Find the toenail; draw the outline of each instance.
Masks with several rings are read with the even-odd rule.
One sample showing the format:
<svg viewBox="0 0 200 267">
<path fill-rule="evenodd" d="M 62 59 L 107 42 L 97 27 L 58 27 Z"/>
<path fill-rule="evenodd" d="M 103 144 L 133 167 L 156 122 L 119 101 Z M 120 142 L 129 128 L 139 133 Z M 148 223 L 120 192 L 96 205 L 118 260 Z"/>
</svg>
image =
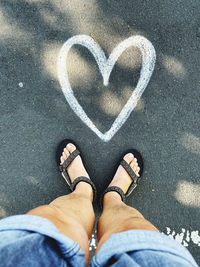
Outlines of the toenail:
<svg viewBox="0 0 200 267">
<path fill-rule="evenodd" d="M 129 158 L 133 158 L 134 157 L 132 153 L 129 153 L 128 157 L 129 155 Z"/>
<path fill-rule="evenodd" d="M 68 149 L 69 148 L 72 148 L 72 145 L 71 144 L 67 144 Z"/>
</svg>

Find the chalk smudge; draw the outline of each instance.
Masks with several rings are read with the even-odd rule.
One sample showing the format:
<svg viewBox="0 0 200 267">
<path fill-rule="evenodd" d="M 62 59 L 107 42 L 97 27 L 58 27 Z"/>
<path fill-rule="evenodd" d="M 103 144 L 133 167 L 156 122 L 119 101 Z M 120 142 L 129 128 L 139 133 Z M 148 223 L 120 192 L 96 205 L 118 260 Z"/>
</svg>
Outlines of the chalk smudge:
<svg viewBox="0 0 200 267">
<path fill-rule="evenodd" d="M 91 250 L 95 250 L 97 247 L 97 241 L 94 234 L 92 234 L 92 236 L 89 242 L 89 248 L 90 252 Z"/>
<path fill-rule="evenodd" d="M 182 228 L 180 233 L 176 233 L 175 230 L 172 230 L 168 227 L 166 227 L 167 233 L 166 233 L 169 237 L 173 238 L 178 242 L 187 247 L 188 247 L 190 242 L 198 246 L 200 246 L 200 232 L 198 231 L 190 231 L 183 228 Z"/>
</svg>

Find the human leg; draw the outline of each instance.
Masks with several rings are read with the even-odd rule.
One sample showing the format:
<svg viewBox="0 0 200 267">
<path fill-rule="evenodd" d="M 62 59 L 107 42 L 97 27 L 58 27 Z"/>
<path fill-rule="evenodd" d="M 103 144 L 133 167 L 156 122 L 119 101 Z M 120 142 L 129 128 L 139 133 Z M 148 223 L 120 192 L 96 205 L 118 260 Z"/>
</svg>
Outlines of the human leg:
<svg viewBox="0 0 200 267">
<path fill-rule="evenodd" d="M 33 209 L 26 214 L 40 216 L 45 218 L 51 221 L 58 228 L 60 232 L 78 243 L 83 251 L 85 252 L 86 262 L 88 262 L 89 258 L 89 240 L 91 236 L 94 225 L 95 219 L 93 207 L 92 205 L 93 195 L 92 187 L 88 184 L 84 182 L 79 182 L 72 193 L 68 195 L 59 197 L 53 201 L 48 205 L 41 206 Z M 84 176 L 90 178 L 84 167 L 80 156 L 77 156 L 69 166 L 67 169 L 69 175 L 72 182 L 79 176 Z M 73 144 L 69 144 L 64 150 L 61 159 L 61 164 L 65 161 L 76 148 Z"/>
<path fill-rule="evenodd" d="M 103 212 L 99 220 L 98 225 L 97 237 L 99 242 L 98 241 L 98 246 L 96 252 L 97 253 L 100 248 L 105 241 L 109 239 L 112 233 L 117 233 L 129 230 L 138 229 L 153 231 L 158 231 L 158 229 L 145 219 L 141 213 L 135 209 L 131 207 L 126 205 L 121 199 L 120 195 L 113 191 L 112 192 L 108 192 L 104 195 L 103 204 Z M 119 167 L 114 177 L 109 186 L 117 186 L 121 188 L 125 194 L 126 193 L 132 180 L 131 178 L 122 166 Z M 128 154 L 123 158 L 130 166 L 137 176 L 140 169 L 139 169 L 138 165 L 137 160 L 132 154 Z"/>
</svg>

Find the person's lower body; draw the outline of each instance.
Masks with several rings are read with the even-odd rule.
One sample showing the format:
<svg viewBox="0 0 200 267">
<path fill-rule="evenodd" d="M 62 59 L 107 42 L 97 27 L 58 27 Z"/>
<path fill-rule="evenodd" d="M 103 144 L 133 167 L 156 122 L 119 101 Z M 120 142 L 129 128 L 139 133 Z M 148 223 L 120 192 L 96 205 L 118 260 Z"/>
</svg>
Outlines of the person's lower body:
<svg viewBox="0 0 200 267">
<path fill-rule="evenodd" d="M 55 200 L 48 205 L 38 207 L 28 212 L 28 214 L 40 216 L 50 220 L 59 230 L 62 233 L 78 243 L 85 254 L 86 261 L 88 264 L 89 256 L 89 241 L 94 227 L 95 219 L 92 203 L 92 189 L 90 185 L 84 182 L 80 182 L 72 193 L 68 195 L 60 197 Z M 145 219 L 140 212 L 122 202 L 120 195 L 115 192 L 109 192 L 104 195 L 103 211 L 98 224 L 98 244 L 97 251 L 108 238 L 114 233 L 125 231 L 132 229 L 143 229 L 153 231 L 159 231 L 152 224 Z M 112 186 L 120 186 L 125 193 L 132 180 L 123 168 L 120 165 L 115 176 L 111 183 Z M 79 176 L 85 176 L 89 177 L 82 163 L 80 156 L 77 156 L 68 168 L 69 177 L 73 180 Z M 128 154 L 123 158 L 128 162 L 135 172 L 139 171 L 137 162 L 133 155 Z M 63 156 L 61 159 L 61 163 L 69 157 L 69 155 L 77 148 L 71 143 L 64 151 Z"/>
<path fill-rule="evenodd" d="M 67 242 L 74 241 L 73 246 L 79 245 L 81 249 L 85 254 L 85 260 L 88 265 L 89 259 L 89 240 L 92 234 L 95 221 L 95 217 L 92 203 L 93 197 L 93 191 L 90 184 L 83 182 L 79 182 L 76 186 L 75 190 L 69 195 L 59 197 L 53 201 L 48 205 L 38 207 L 28 212 L 25 216 L 29 215 L 32 218 L 40 217 L 47 219 L 44 223 L 48 220 L 54 224 L 61 234 L 65 235 L 69 240 L 64 240 Z M 107 250 L 106 246 L 113 237 L 118 233 L 122 243 L 131 240 L 132 244 L 126 244 L 128 251 L 128 246 L 130 245 L 134 246 L 134 240 L 133 235 L 137 240 L 138 230 L 144 235 L 143 230 L 149 233 L 150 239 L 155 238 L 150 234 L 153 233 L 160 235 L 158 229 L 145 219 L 140 212 L 122 202 L 121 196 L 115 191 L 105 193 L 103 201 L 103 211 L 98 223 L 97 235 L 98 241 L 96 252 L 97 256 L 101 250 L 112 252 L 113 243 Z M 110 185 L 120 187 L 123 192 L 126 193 L 132 181 L 129 175 L 120 165 Z M 70 164 L 67 169 L 70 178 L 72 182 L 79 176 L 89 177 L 82 163 L 81 157 L 77 156 Z M 137 176 L 139 172 L 139 169 L 137 161 L 132 154 L 126 154 L 124 159 Z M 76 148 L 72 143 L 64 149 L 61 159 L 61 164 L 67 160 Z M 52 235 L 42 230 L 47 236 Z M 120 245 L 115 241 L 117 248 L 117 250 Z M 72 249 L 68 248 L 69 256 Z M 148 239 L 148 234 L 143 238 L 144 239 Z M 33 231 L 34 227 L 33 227 L 27 231 Z M 98 264 L 93 266 L 104 266 Z M 129 231 L 136 231 L 134 234 Z M 50 247 L 54 247 L 50 242 Z M 9 226 L 5 226 L 6 230 Z M 81 258 L 81 253 L 78 254 Z M 22 221 L 25 220 L 23 216 Z M 63 239 L 60 235 L 59 238 Z M 55 234 L 57 237 L 58 233 Z"/>
</svg>

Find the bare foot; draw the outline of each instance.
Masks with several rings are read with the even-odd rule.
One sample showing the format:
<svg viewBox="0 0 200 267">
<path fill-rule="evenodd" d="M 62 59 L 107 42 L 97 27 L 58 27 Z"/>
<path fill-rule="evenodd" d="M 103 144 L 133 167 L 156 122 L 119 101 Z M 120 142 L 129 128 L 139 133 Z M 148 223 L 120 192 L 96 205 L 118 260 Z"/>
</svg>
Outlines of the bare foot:
<svg viewBox="0 0 200 267">
<path fill-rule="evenodd" d="M 69 175 L 71 182 L 73 182 L 76 178 L 80 176 L 84 176 L 90 179 L 90 178 L 84 166 L 81 158 L 80 155 L 78 155 L 67 168 L 67 171 Z M 68 144 L 67 144 L 66 148 L 64 148 L 62 155 L 60 159 L 60 164 L 61 166 L 68 157 L 69 157 L 72 152 L 76 150 L 76 146 L 74 144 L 70 143 Z M 79 182 L 76 187 L 77 189 L 81 189 L 82 186 L 82 189 L 90 192 L 90 190 L 92 195 L 92 187 L 87 183 L 83 182 Z M 64 174 L 62 173 L 63 178 L 67 181 L 65 178 Z"/>
<path fill-rule="evenodd" d="M 125 195 L 129 187 L 132 182 L 132 180 L 131 178 L 124 168 L 120 165 L 118 168 L 116 173 L 114 177 L 109 186 L 117 186 L 121 188 L 123 191 Z M 138 177 L 139 177 L 139 173 L 140 169 L 138 165 L 137 160 L 132 153 L 129 153 L 124 156 L 124 160 L 128 163 Z"/>
</svg>

